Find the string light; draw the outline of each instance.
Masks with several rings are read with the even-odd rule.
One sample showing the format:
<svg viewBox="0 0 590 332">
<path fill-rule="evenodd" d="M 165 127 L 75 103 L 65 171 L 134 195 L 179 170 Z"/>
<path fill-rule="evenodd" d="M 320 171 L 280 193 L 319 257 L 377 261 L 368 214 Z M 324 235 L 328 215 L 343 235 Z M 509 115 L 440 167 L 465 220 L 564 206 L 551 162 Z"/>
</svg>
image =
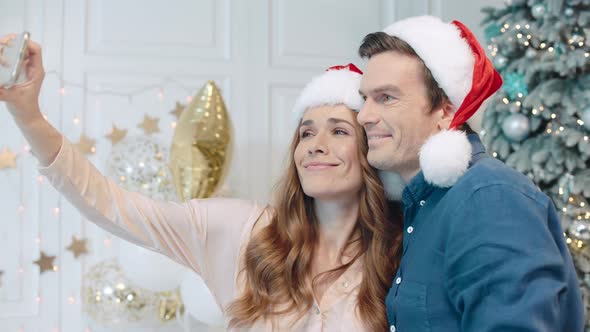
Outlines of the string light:
<svg viewBox="0 0 590 332">
<path fill-rule="evenodd" d="M 167 85 L 173 85 L 182 89 L 188 94 L 193 92 L 195 88 L 190 88 L 184 85 L 183 82 L 171 77 L 165 77 L 160 83 L 144 86 L 128 93 L 122 93 L 118 91 L 105 89 L 90 89 L 82 84 L 66 80 L 63 77 L 58 71 L 46 71 L 46 77 L 52 76 L 58 78 L 61 88 L 57 91 L 61 95 L 63 90 L 64 96 L 67 92 L 67 87 L 75 87 L 83 90 L 90 95 L 97 96 L 101 95 L 110 96 L 115 96 L 128 98 L 131 103 L 133 98 L 134 97 L 156 89 L 158 90 L 158 98 L 160 95 L 164 98 L 164 91 L 163 87 Z"/>
</svg>

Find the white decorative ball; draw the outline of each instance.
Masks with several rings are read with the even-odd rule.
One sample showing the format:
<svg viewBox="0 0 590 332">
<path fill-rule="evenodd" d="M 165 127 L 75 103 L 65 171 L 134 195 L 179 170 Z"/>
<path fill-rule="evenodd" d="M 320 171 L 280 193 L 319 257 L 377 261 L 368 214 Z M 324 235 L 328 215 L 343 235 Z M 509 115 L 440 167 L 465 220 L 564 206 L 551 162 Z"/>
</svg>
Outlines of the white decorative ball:
<svg viewBox="0 0 590 332">
<path fill-rule="evenodd" d="M 547 10 L 546 6 L 544 4 L 540 3 L 539 3 L 537 4 L 536 4 L 532 7 L 531 12 L 532 16 L 536 19 L 538 19 L 542 18 L 545 14 Z"/>
<path fill-rule="evenodd" d="M 498 55 L 494 58 L 493 63 L 496 69 L 500 70 L 505 68 L 508 62 L 508 60 L 505 56 L 501 55 Z"/>
<path fill-rule="evenodd" d="M 514 142 L 519 142 L 525 139 L 529 135 L 530 129 L 529 119 L 525 115 L 519 114 L 512 114 L 505 118 L 502 124 L 502 129 L 505 136 Z"/>
</svg>

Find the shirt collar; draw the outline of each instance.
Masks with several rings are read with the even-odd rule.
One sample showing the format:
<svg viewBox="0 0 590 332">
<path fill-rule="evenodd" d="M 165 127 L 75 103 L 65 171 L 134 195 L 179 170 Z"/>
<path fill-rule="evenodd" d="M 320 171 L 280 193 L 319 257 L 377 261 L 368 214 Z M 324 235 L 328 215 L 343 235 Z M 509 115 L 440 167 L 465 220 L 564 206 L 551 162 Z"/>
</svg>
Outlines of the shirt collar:
<svg viewBox="0 0 590 332">
<path fill-rule="evenodd" d="M 405 208 L 428 197 L 434 190 L 438 188 L 427 182 L 422 171 L 420 171 L 415 177 L 411 179 L 404 189 L 402 195 L 402 202 Z M 472 148 L 472 155 L 469 167 L 476 163 L 480 159 L 486 155 L 486 150 L 478 135 L 474 133 L 467 136 Z"/>
</svg>

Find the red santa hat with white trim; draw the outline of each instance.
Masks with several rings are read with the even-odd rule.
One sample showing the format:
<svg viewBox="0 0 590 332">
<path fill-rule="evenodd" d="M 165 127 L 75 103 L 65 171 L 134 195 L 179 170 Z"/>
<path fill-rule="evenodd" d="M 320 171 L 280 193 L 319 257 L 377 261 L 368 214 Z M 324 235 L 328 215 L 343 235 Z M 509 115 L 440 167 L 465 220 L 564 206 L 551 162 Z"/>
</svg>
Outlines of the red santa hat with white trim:
<svg viewBox="0 0 590 332">
<path fill-rule="evenodd" d="M 307 109 L 318 106 L 343 104 L 353 110 L 358 111 L 362 106 L 364 102 L 359 93 L 360 82 L 362 77 L 362 71 L 353 64 L 351 63 L 345 66 L 339 65 L 327 68 L 325 72 L 313 78 L 304 88 L 296 100 L 293 110 L 299 120 Z"/>
<path fill-rule="evenodd" d="M 411 46 L 426 65 L 441 88 L 448 96 L 455 109 L 452 121 L 448 129 L 431 136 L 420 149 L 419 159 L 421 169 L 427 182 L 440 187 L 451 187 L 467 170 L 471 157 L 471 146 L 465 133 L 458 130 L 479 108 L 484 101 L 501 87 L 503 81 L 474 35 L 463 23 L 456 21 L 449 23 L 443 22 L 440 18 L 431 16 L 419 16 L 398 21 L 384 29 L 385 33 L 403 40 Z"/>
</svg>

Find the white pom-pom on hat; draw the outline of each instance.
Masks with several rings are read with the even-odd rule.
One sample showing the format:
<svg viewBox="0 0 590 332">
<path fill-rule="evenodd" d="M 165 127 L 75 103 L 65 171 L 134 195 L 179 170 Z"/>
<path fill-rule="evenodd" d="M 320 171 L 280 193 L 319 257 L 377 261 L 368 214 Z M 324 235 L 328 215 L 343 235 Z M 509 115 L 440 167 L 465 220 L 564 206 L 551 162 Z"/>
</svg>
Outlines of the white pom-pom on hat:
<svg viewBox="0 0 590 332">
<path fill-rule="evenodd" d="M 420 150 L 419 157 L 420 166 L 425 178 L 431 183 L 436 186 L 443 187 L 450 187 L 465 173 L 469 165 L 472 150 L 471 145 L 464 132 L 455 130 L 444 130 L 429 138 Z"/>
</svg>

